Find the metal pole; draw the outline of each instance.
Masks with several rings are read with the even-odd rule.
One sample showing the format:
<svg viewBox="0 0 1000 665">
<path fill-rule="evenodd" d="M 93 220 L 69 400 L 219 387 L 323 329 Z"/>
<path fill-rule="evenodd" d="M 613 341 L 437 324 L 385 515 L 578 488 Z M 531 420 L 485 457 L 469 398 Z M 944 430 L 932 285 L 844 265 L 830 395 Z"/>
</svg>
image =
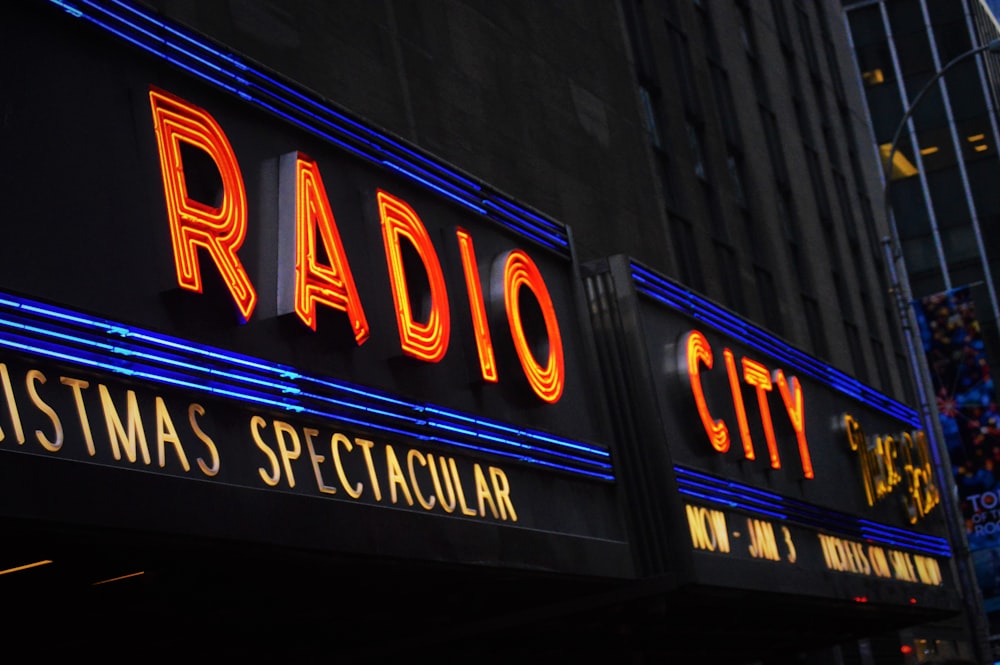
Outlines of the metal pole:
<svg viewBox="0 0 1000 665">
<path fill-rule="evenodd" d="M 941 489 L 941 503 L 953 551 L 953 561 L 962 597 L 963 608 L 969 625 L 975 656 L 979 663 L 994 663 L 988 656 L 988 629 L 981 593 L 975 576 L 950 459 L 936 405 L 936 398 L 926 356 L 919 341 L 920 335 L 905 267 L 897 273 L 895 262 L 902 262 L 902 256 L 894 253 L 891 238 L 884 238 L 883 242 L 890 278 L 890 288 L 895 300 L 911 365 L 921 418 L 932 442 L 931 449 Z"/>
</svg>

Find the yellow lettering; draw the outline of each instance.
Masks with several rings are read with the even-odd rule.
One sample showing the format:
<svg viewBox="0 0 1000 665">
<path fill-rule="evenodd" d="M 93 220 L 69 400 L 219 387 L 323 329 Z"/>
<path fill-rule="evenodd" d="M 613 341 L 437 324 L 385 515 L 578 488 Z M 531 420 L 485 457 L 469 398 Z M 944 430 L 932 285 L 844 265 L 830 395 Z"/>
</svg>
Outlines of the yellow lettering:
<svg viewBox="0 0 1000 665">
<path fill-rule="evenodd" d="M 453 478 L 455 489 L 461 509 L 463 514 L 469 516 L 474 516 L 477 514 L 475 510 L 468 507 L 464 491 L 461 482 L 455 459 L 449 457 L 448 462 L 451 474 Z"/>
<path fill-rule="evenodd" d="M 892 578 L 892 573 L 885 551 L 880 547 L 869 545 L 867 551 L 868 559 L 871 563 L 872 570 L 876 576 L 886 578 Z"/>
<path fill-rule="evenodd" d="M 339 433 L 334 433 L 331 438 L 331 447 L 333 454 L 336 471 L 341 485 L 351 498 L 358 499 L 361 495 L 364 487 L 360 481 L 352 488 L 349 482 L 344 471 L 340 455 L 339 446 L 343 445 L 348 453 L 352 452 L 353 446 L 347 437 Z"/>
<path fill-rule="evenodd" d="M 491 494 L 489 485 L 479 464 L 475 462 L 474 467 L 474 481 L 476 486 L 476 490 L 478 503 L 478 511 L 480 516 L 485 516 L 485 506 L 488 502 L 492 514 L 495 520 L 499 518 L 497 507 Z"/>
<path fill-rule="evenodd" d="M 264 483 L 271 487 L 275 487 L 280 479 L 280 468 L 277 454 L 264 442 L 260 434 L 260 429 L 266 427 L 266 423 L 265 419 L 256 415 L 251 418 L 251 433 L 255 443 L 268 459 L 271 471 L 268 474 L 263 467 L 258 467 L 258 472 Z"/>
<path fill-rule="evenodd" d="M 795 563 L 797 558 L 797 553 L 792 536 L 791 532 L 787 526 L 782 526 L 782 530 L 785 542 L 788 549 L 787 557 L 788 563 Z"/>
<path fill-rule="evenodd" d="M 376 473 L 371 451 L 374 444 L 372 441 L 358 438 L 354 441 L 362 450 L 372 486 L 376 501 L 381 502 L 381 492 Z"/>
<path fill-rule="evenodd" d="M 37 383 L 46 383 L 46 378 L 41 371 L 32 369 L 26 374 L 26 384 L 29 395 L 34 405 L 49 418 L 53 425 L 54 432 L 53 439 L 49 439 L 41 430 L 35 430 L 36 438 L 43 447 L 50 452 L 56 452 L 61 448 L 64 438 L 61 422 L 54 410 L 45 402 L 40 397 L 37 390 Z"/>
<path fill-rule="evenodd" d="M 406 482 L 405 477 L 401 468 L 394 450 L 391 445 L 386 444 L 385 449 L 386 453 L 387 469 L 389 477 L 390 500 L 393 504 L 397 503 L 397 486 L 401 488 L 408 506 L 413 506 L 413 500 Z"/>
<path fill-rule="evenodd" d="M 170 416 L 163 399 L 158 395 L 155 400 L 156 406 L 157 430 L 157 444 L 159 467 L 165 468 L 165 444 L 170 442 L 173 446 L 184 471 L 187 472 L 191 469 L 175 427 Z"/>
<path fill-rule="evenodd" d="M 510 498 L 510 489 L 508 480 L 503 470 L 497 467 L 490 466 L 489 470 L 493 487 L 494 493 L 496 497 L 499 511 L 503 520 L 509 519 L 515 523 L 517 520 L 517 515 Z"/>
<path fill-rule="evenodd" d="M 275 432 L 283 466 L 289 488 L 295 488 L 295 481 L 291 465 L 291 461 L 299 458 L 301 453 L 301 444 L 297 433 L 294 427 L 288 423 L 280 420 L 275 420 L 274 423 Z M 292 443 L 290 448 L 286 435 L 290 438 Z"/>
<path fill-rule="evenodd" d="M 148 447 L 139 411 L 135 392 L 131 390 L 126 391 L 126 405 L 128 430 L 127 433 L 108 390 L 104 384 L 98 384 L 99 391 L 113 455 L 116 460 L 121 460 L 121 450 L 123 449 L 126 457 L 130 463 L 135 463 L 137 458 L 137 452 L 141 453 L 143 461 L 148 466 L 151 462 Z"/>
<path fill-rule="evenodd" d="M 307 449 L 309 454 L 318 488 L 321 493 L 332 494 L 336 494 L 336 488 L 326 485 L 322 476 L 321 469 L 321 465 L 325 460 L 325 456 L 317 454 L 313 442 L 313 437 L 319 434 L 318 430 L 311 428 L 304 428 L 303 431 L 305 437 Z"/>
<path fill-rule="evenodd" d="M 68 377 L 59 377 L 62 384 L 70 387 L 73 394 L 82 431 L 87 449 L 90 456 L 95 456 L 96 452 L 95 445 L 89 420 L 82 394 L 82 390 L 89 388 L 89 382 Z"/>
<path fill-rule="evenodd" d="M 427 467 L 427 461 L 421 452 L 415 449 L 410 449 L 407 454 L 407 464 L 409 473 L 410 481 L 413 487 L 413 491 L 419 503 L 424 509 L 429 511 L 433 509 L 437 498 L 432 494 L 429 500 L 425 498 L 417 482 L 414 464 L 415 460 L 422 466 Z"/>
<path fill-rule="evenodd" d="M 217 448 L 211 438 L 202 430 L 197 421 L 195 415 L 204 416 L 206 412 L 203 406 L 196 403 L 189 404 L 188 413 L 189 423 L 196 436 L 207 448 L 212 464 L 210 467 L 203 458 L 199 457 L 196 460 L 203 474 L 210 477 L 215 476 L 218 472 L 220 468 L 220 460 Z"/>
<path fill-rule="evenodd" d="M 17 405 L 15 399 L 9 373 L 5 363 L 0 363 L 0 382 L 2 384 L 17 443 L 22 445 L 25 441 L 25 437 Z M 3 432 L 0 430 L 0 442 L 4 437 Z"/>
<path fill-rule="evenodd" d="M 772 524 L 766 521 L 747 518 L 747 528 L 751 542 L 749 550 L 750 555 L 755 558 L 761 558 L 776 561 L 780 560 L 780 556 L 778 552 L 777 544 Z"/>
<path fill-rule="evenodd" d="M 442 457 L 437 459 L 440 465 L 441 475 L 438 475 L 438 468 L 434 461 L 434 455 L 427 454 L 428 468 L 430 472 L 438 503 L 448 514 L 452 513 L 456 509 L 457 502 L 451 477 L 447 467 L 446 460 Z M 443 478 L 446 489 L 449 498 L 446 500 L 443 492 L 441 482 Z"/>
<path fill-rule="evenodd" d="M 942 574 L 938 562 L 932 558 L 918 555 L 914 555 L 914 562 L 919 581 L 925 584 L 936 586 L 942 584 Z"/>
<path fill-rule="evenodd" d="M 912 561 L 909 554 L 900 551 L 890 550 L 889 557 L 893 569 L 894 577 L 901 580 L 912 582 L 916 582 L 917 580 Z"/>
<path fill-rule="evenodd" d="M 686 510 L 693 546 L 697 549 L 712 551 L 718 550 L 724 553 L 730 552 L 730 546 L 728 536 L 728 529 L 724 513 L 717 511 L 686 504 Z"/>
</svg>

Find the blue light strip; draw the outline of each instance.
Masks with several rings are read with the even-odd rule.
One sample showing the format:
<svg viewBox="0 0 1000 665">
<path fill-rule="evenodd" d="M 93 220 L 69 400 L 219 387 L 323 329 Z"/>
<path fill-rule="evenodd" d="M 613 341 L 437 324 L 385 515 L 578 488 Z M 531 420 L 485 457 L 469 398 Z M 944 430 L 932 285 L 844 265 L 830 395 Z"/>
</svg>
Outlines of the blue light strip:
<svg viewBox="0 0 1000 665">
<path fill-rule="evenodd" d="M 350 117 L 319 96 L 280 79 L 241 57 L 220 48 L 208 39 L 173 24 L 143 6 L 124 0 L 48 0 L 75 18 L 82 19 L 118 38 L 212 85 L 278 117 L 370 163 L 390 170 L 517 234 L 523 238 L 564 258 L 571 257 L 569 235 L 565 226 L 531 211 L 448 165 L 420 152 L 388 134 Z"/>
<path fill-rule="evenodd" d="M 839 536 L 877 543 L 939 557 L 951 557 L 952 551 L 946 539 L 916 532 L 859 518 L 853 515 L 821 507 L 747 485 L 680 466 L 675 466 L 674 470 L 680 494 L 692 499 L 756 514 L 762 514 L 771 518 L 833 533 Z"/>
<path fill-rule="evenodd" d="M 590 479 L 611 481 L 615 479 L 608 449 L 603 447 L 536 431 L 423 402 L 412 401 L 393 394 L 328 377 L 305 374 L 288 366 L 162 334 L 11 295 L 0 294 L 0 348 L 66 362 L 82 367 L 298 413 L 438 444 L 460 451 L 473 451 Z"/>
<path fill-rule="evenodd" d="M 773 357 L 781 363 L 817 380 L 839 392 L 870 407 L 917 428 L 922 427 L 919 415 L 915 410 L 879 392 L 831 366 L 793 347 L 786 342 L 733 313 L 717 305 L 688 289 L 632 261 L 630 265 L 633 282 L 638 292 L 690 317 L 723 334 L 735 339 L 749 347 Z"/>
</svg>

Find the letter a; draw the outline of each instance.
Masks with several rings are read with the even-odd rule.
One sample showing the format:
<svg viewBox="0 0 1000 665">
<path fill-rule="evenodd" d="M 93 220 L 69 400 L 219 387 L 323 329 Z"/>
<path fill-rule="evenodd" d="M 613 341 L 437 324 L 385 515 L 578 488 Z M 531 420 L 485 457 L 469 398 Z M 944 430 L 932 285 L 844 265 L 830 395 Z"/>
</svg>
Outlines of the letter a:
<svg viewBox="0 0 1000 665">
<path fill-rule="evenodd" d="M 237 306 L 242 322 L 248 321 L 256 303 L 257 295 L 237 253 L 245 238 L 247 227 L 247 203 L 243 181 L 234 152 L 220 126 L 207 112 L 171 94 L 152 88 L 149 93 L 155 128 L 179 287 L 202 293 L 202 282 L 197 253 L 198 248 L 206 250 L 217 267 Z M 222 179 L 222 199 L 217 208 L 189 197 L 181 152 L 182 143 L 205 152 L 215 164 Z"/>
<path fill-rule="evenodd" d="M 300 319 L 312 329 L 316 330 L 316 307 L 317 303 L 345 312 L 349 318 L 356 342 L 360 345 L 368 339 L 370 331 L 316 161 L 300 153 L 289 153 L 281 157 L 279 171 L 279 313 L 285 314 L 294 310 Z M 317 261 L 317 234 L 329 260 L 329 266 Z M 286 278 L 294 262 L 294 282 Z"/>
</svg>

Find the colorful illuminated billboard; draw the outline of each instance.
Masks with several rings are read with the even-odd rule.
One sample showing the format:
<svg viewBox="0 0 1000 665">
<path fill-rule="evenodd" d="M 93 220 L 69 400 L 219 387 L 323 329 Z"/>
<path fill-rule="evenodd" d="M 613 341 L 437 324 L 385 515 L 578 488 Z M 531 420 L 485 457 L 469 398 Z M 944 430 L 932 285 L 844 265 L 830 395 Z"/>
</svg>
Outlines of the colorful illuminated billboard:
<svg viewBox="0 0 1000 665">
<path fill-rule="evenodd" d="M 593 374 L 592 351 L 568 229 L 272 73 L 137 5 L 117 2 L 24 3 L 0 26 L 6 105 L 2 135 L 5 236 L 0 248 L 0 453 L 6 471 L 30 473 L 49 494 L 43 502 L 16 496 L 0 507 L 2 515 L 201 533 L 325 549 L 622 576 L 631 566 L 616 497 L 616 475 Z M 106 496 L 85 489 L 120 487 L 135 511 Z M 210 504 L 218 523 L 199 508 Z"/>
<path fill-rule="evenodd" d="M 995 385 L 970 287 L 963 287 L 923 298 L 915 304 L 923 343 L 937 400 L 938 413 L 965 521 L 966 531 L 986 609 L 991 612 L 1000 607 L 1000 576 L 997 564 L 1000 557 L 1000 508 L 998 475 L 1000 471 L 1000 419 Z"/>
<path fill-rule="evenodd" d="M 930 440 L 922 429 L 917 413 L 693 292 L 622 256 L 593 265 L 587 281 L 603 368 L 622 377 L 610 392 L 621 442 L 620 470 L 635 480 L 628 488 L 636 536 L 633 544 L 648 576 L 676 574 L 678 588 L 731 589 L 837 602 L 846 607 L 873 607 L 897 612 L 955 613 L 959 605 L 941 499 L 948 482 L 937 474 Z"/>
</svg>

